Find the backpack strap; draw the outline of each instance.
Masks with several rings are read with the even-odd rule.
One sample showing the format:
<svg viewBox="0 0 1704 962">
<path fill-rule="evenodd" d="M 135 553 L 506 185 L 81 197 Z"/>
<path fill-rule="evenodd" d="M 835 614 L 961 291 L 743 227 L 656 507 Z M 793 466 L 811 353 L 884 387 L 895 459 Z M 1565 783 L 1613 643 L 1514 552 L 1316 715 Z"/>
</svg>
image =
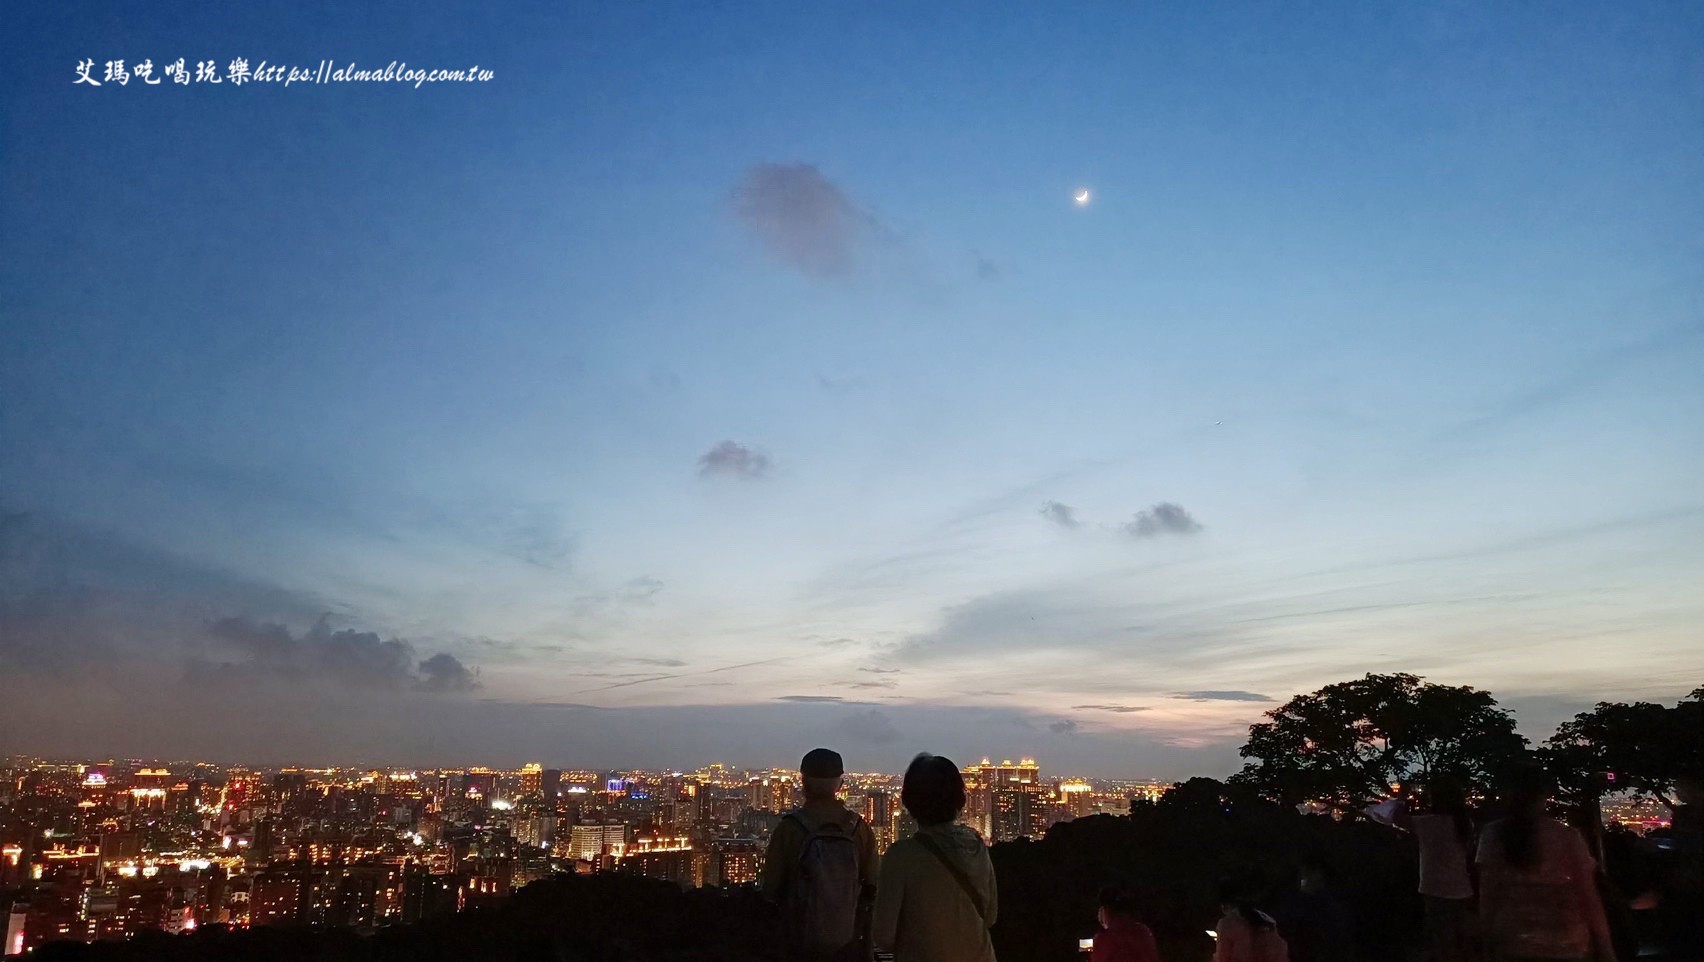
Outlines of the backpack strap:
<svg viewBox="0 0 1704 962">
<path fill-rule="evenodd" d="M 958 865 L 954 863 L 937 841 L 923 832 L 919 832 L 912 836 L 935 857 L 951 875 L 962 889 L 980 918 L 986 922 L 987 915 L 981 896 L 969 878 Z"/>
</svg>

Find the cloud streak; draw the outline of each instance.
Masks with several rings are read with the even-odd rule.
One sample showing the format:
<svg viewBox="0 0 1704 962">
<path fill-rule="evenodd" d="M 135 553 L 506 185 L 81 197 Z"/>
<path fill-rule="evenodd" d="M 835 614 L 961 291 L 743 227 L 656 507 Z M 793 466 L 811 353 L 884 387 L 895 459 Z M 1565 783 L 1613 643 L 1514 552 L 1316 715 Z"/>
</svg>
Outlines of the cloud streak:
<svg viewBox="0 0 1704 962">
<path fill-rule="evenodd" d="M 1170 697 L 1174 699 L 1202 702 L 1213 701 L 1252 702 L 1271 702 L 1275 699 L 1267 695 L 1253 692 L 1237 690 L 1199 690 L 1173 693 Z"/>
</svg>

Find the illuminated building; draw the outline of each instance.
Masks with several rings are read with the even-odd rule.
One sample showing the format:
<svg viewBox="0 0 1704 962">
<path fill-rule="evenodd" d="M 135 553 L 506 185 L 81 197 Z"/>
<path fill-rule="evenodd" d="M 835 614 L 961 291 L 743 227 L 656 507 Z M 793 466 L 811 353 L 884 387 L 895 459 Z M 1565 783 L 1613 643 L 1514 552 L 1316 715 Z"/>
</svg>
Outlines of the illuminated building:
<svg viewBox="0 0 1704 962">
<path fill-rule="evenodd" d="M 104 884 L 109 872 L 116 870 L 123 863 L 132 863 L 138 860 L 141 854 L 141 838 L 136 832 L 116 832 L 101 835 L 99 843 L 97 880 Z"/>
<path fill-rule="evenodd" d="M 793 804 L 795 785 L 794 779 L 789 776 L 773 774 L 753 777 L 748 780 L 748 791 L 747 806 L 754 810 L 764 812 L 784 812 L 789 810 Z"/>
<path fill-rule="evenodd" d="M 1068 819 L 1084 817 L 1092 812 L 1094 803 L 1092 787 L 1089 783 L 1078 780 L 1060 782 L 1058 788 L 1063 816 Z"/>
<path fill-rule="evenodd" d="M 996 765 L 985 757 L 979 765 L 968 766 L 961 770 L 967 786 L 967 803 L 960 820 L 979 832 L 990 843 L 1037 836 L 1045 831 L 1046 808 L 1038 765 L 1034 759 L 1025 758 L 1016 763 L 1007 759 Z"/>
<path fill-rule="evenodd" d="M 518 778 L 519 794 L 526 796 L 532 796 L 541 794 L 542 778 L 542 767 L 537 763 L 529 763 L 520 769 Z"/>
<path fill-rule="evenodd" d="M 717 838 L 710 845 L 710 858 L 703 880 L 703 884 L 715 886 L 729 886 L 755 883 L 761 875 L 765 845 L 762 839 L 746 836 Z"/>
<path fill-rule="evenodd" d="M 870 826 L 875 836 L 879 853 L 884 853 L 896 839 L 896 822 L 895 815 L 898 807 L 892 794 L 886 790 L 874 789 L 864 793 L 860 800 L 859 813 Z"/>
<path fill-rule="evenodd" d="M 0 945 L 0 955 L 11 956 L 23 955 L 25 950 L 26 926 L 29 907 L 29 902 L 19 901 L 14 902 L 8 914 L 4 940 Z"/>
<path fill-rule="evenodd" d="M 689 839 L 682 837 L 639 838 L 627 846 L 618 863 L 620 871 L 673 882 L 683 887 L 690 887 L 693 883 L 694 851 Z"/>
<path fill-rule="evenodd" d="M 496 773 L 486 768 L 473 768 L 464 773 L 462 783 L 462 793 L 464 797 L 471 799 L 489 799 L 495 797 L 496 791 Z"/>
<path fill-rule="evenodd" d="M 625 848 L 628 838 L 628 827 L 623 824 L 607 824 L 603 825 L 576 825 L 571 828 L 568 856 L 577 860 L 594 861 L 601 855 L 620 854 Z"/>
<path fill-rule="evenodd" d="M 221 805 L 226 812 L 236 812 L 250 803 L 259 791 L 261 782 L 258 775 L 246 769 L 235 768 L 228 770 Z"/>
<path fill-rule="evenodd" d="M 253 927 L 293 923 L 305 917 L 308 881 L 302 873 L 277 870 L 269 870 L 256 876 L 251 887 L 249 899 L 249 925 Z"/>
</svg>

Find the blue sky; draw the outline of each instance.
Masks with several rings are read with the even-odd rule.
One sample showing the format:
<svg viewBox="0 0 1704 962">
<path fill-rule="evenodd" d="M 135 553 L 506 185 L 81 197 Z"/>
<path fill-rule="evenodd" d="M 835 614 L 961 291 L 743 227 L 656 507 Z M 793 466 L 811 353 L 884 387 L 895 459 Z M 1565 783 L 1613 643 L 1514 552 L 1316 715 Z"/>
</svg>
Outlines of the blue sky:
<svg viewBox="0 0 1704 962">
<path fill-rule="evenodd" d="M 396 5 L 138 3 L 25 9 L 0 45 L 1 502 L 6 511 L 0 672 L 29 684 L 0 710 L 15 750 L 451 762 L 505 759 L 616 765 L 787 761 L 806 740 L 841 743 L 854 766 L 897 768 L 913 751 L 1036 756 L 1055 769 L 1166 776 L 1230 771 L 1243 727 L 1287 695 L 1368 672 L 1404 670 L 1497 692 L 1534 736 L 1598 698 L 1674 699 L 1704 681 L 1704 320 L 1704 13 L 1694 5 L 1194 5 L 738 5 Z M 492 69 L 491 82 L 461 85 L 73 85 L 77 62 L 199 60 Z"/>
</svg>

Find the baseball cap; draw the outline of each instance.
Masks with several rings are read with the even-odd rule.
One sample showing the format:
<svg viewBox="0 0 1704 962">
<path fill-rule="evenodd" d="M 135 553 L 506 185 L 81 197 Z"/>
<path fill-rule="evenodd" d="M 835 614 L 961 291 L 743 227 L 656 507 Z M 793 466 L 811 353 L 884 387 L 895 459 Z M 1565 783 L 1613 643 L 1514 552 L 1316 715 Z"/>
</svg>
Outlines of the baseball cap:
<svg viewBox="0 0 1704 962">
<path fill-rule="evenodd" d="M 817 748 L 808 752 L 801 761 L 799 770 L 803 776 L 815 778 L 827 778 L 838 777 L 844 774 L 843 758 L 836 752 L 825 748 Z"/>
</svg>

